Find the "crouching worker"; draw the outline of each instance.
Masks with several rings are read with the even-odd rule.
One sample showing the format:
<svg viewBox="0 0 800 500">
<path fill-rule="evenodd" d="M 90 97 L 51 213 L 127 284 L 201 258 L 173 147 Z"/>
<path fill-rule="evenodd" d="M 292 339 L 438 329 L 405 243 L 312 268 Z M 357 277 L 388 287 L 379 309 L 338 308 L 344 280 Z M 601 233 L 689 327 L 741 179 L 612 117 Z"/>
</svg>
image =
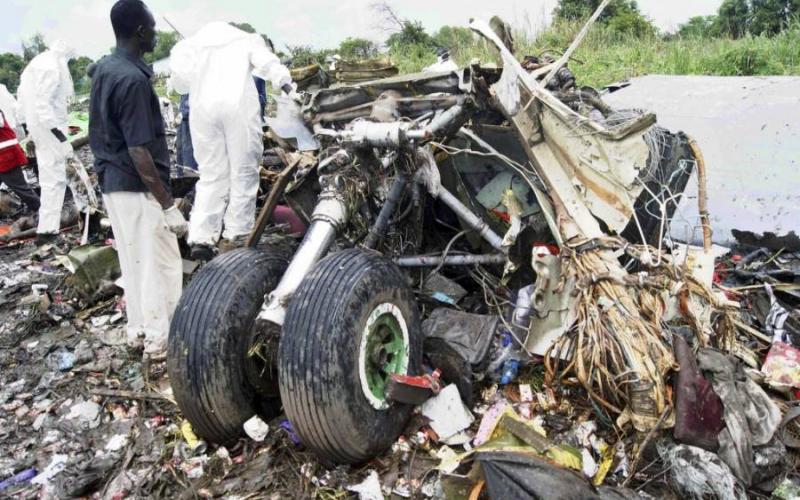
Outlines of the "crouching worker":
<svg viewBox="0 0 800 500">
<path fill-rule="evenodd" d="M 128 344 L 135 347 L 143 346 L 145 357 L 162 360 L 165 355 L 170 322 L 182 290 L 182 263 L 176 239 L 187 231 L 187 223 L 168 190 L 170 159 L 159 102 L 151 83 L 152 71 L 142 60 L 142 55 L 153 50 L 156 39 L 154 18 L 142 0 L 118 0 L 111 9 L 111 22 L 116 38 L 116 50 L 98 63 L 93 75 L 90 102 L 90 143 L 95 159 L 95 167 L 116 241 L 126 298 Z"/>
<path fill-rule="evenodd" d="M 27 164 L 27 158 L 19 143 L 15 132 L 6 117 L 4 109 L 0 109 L 0 183 L 3 183 L 17 195 L 26 207 L 25 212 L 37 212 L 40 207 L 40 198 L 28 184 L 20 167 Z"/>
</svg>

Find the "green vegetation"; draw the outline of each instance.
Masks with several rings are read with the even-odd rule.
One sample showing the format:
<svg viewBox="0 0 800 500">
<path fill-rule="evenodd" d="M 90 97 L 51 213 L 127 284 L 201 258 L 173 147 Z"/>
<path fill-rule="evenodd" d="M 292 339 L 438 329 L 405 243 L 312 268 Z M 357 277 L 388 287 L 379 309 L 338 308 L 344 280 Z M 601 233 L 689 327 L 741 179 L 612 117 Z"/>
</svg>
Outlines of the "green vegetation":
<svg viewBox="0 0 800 500">
<path fill-rule="evenodd" d="M 741 76 L 752 75 L 800 75 L 800 20 L 796 17 L 800 12 L 800 0 L 725 0 L 718 15 L 692 18 L 674 34 L 659 34 L 650 21 L 640 14 L 636 2 L 628 0 L 614 0 L 576 52 L 570 65 L 580 84 L 599 87 L 639 75 L 657 74 Z M 517 56 L 540 55 L 546 52 L 557 58 L 568 46 L 601 0 L 561 0 L 552 26 L 534 39 L 523 32 L 514 33 Z M 460 65 L 466 65 L 475 58 L 485 62 L 498 62 L 496 52 L 485 42 L 466 32 L 455 42 L 443 35 L 462 28 L 444 27 L 431 37 L 434 46 L 449 47 L 454 60 Z M 435 60 L 430 42 L 390 46 L 390 53 L 401 72 L 415 72 Z M 772 19 L 772 24 L 766 23 L 765 19 Z"/>
<path fill-rule="evenodd" d="M 800 22 L 795 22 L 782 32 L 772 37 L 746 35 L 738 39 L 724 37 L 714 38 L 682 37 L 678 36 L 666 37 L 654 36 L 638 37 L 628 33 L 619 33 L 609 26 L 601 24 L 594 27 L 574 55 L 574 61 L 569 64 L 581 85 L 601 86 L 635 76 L 649 74 L 710 75 L 733 76 L 758 75 L 800 75 Z M 581 22 L 558 22 L 535 40 L 526 40 L 521 36 L 517 36 L 518 54 L 541 54 L 543 50 L 565 50 L 581 27 Z M 484 47 L 474 47 L 474 54 L 485 53 Z"/>
<path fill-rule="evenodd" d="M 581 84 L 600 86 L 643 74 L 756 75 L 800 75 L 800 0 L 724 0 L 716 15 L 692 17 L 674 33 L 659 33 L 649 19 L 642 15 L 635 0 L 612 0 L 574 56 L 570 66 Z M 284 46 L 286 52 L 275 51 L 282 59 L 289 57 L 294 67 L 317 63 L 324 65 L 327 57 L 338 53 L 344 59 L 363 59 L 387 54 L 403 73 L 417 72 L 436 61 L 436 48 L 447 48 L 456 64 L 465 65 L 476 59 L 484 63 L 497 62 L 497 53 L 491 46 L 465 27 L 444 26 L 434 33 L 428 33 L 419 21 L 399 17 L 389 4 L 385 2 L 374 5 L 373 14 L 386 32 L 384 45 L 362 38 L 346 37 L 338 47 L 319 49 L 308 46 Z M 525 32 L 514 32 L 516 53 L 520 57 L 548 53 L 556 57 L 567 48 L 601 0 L 559 0 L 552 26 L 533 39 Z M 22 54 L 8 53 L 0 54 L 0 81 L 13 92 L 17 89 L 20 73 L 30 59 L 47 47 L 45 39 L 37 34 L 22 43 Z M 168 56 L 179 37 L 178 33 L 161 31 L 154 53 L 145 56 L 149 63 Z M 89 83 L 85 75 L 86 66 L 92 62 L 88 57 L 80 57 L 69 64 L 78 94 L 87 92 Z M 230 23 L 245 31 L 257 34 L 257 29 L 248 23 Z"/>
<path fill-rule="evenodd" d="M 152 52 L 144 54 L 143 58 L 149 65 L 164 58 L 168 57 L 172 49 L 179 39 L 178 33 L 171 31 L 157 31 L 157 40 L 155 48 Z"/>
</svg>

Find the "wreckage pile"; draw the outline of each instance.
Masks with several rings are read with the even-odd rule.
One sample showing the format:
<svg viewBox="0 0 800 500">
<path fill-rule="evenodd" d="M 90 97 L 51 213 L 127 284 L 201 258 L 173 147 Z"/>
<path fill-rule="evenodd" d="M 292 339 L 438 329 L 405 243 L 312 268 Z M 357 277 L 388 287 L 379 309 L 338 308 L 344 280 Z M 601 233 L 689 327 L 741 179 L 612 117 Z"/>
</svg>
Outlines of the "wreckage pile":
<svg viewBox="0 0 800 500">
<path fill-rule="evenodd" d="M 256 328 L 240 365 L 261 367 L 242 383 L 266 402 L 283 403 L 239 411 L 224 446 L 210 441 L 207 420 L 196 415 L 208 394 L 191 401 L 191 386 L 172 363 L 145 365 L 124 344 L 124 307 L 112 242 L 103 231 L 68 231 L 66 245 L 38 249 L 20 240 L 1 247 L 0 318 L 0 494 L 23 497 L 193 497 L 438 498 L 743 498 L 750 496 L 797 497 L 800 485 L 795 473 L 799 409 L 792 403 L 800 383 L 800 305 L 797 283 L 800 255 L 784 250 L 712 247 L 704 198 L 706 174 L 700 149 L 688 137 L 659 129 L 648 112 L 610 109 L 595 90 L 577 87 L 565 60 L 526 58 L 525 67 L 486 25 L 475 21 L 472 27 L 499 48 L 504 68 L 472 66 L 455 73 L 404 76 L 319 91 L 307 99 L 301 115 L 315 134 L 288 126 L 301 114 L 280 109 L 270 131 L 263 170 L 263 213 L 249 251 L 264 256 L 280 247 L 301 256 L 323 223 L 333 227 L 326 235 L 336 270 L 359 258 L 371 266 L 381 258 L 384 281 L 402 281 L 417 310 L 406 317 L 411 331 L 387 321 L 380 342 L 364 342 L 366 374 L 359 381 L 369 406 L 358 429 L 311 425 L 331 410 L 324 391 L 317 400 L 292 396 L 305 388 L 287 377 L 304 368 L 280 359 L 300 337 L 275 339 L 273 330 Z M 703 247 L 691 247 L 669 239 L 669 220 L 693 173 L 697 178 Z M 304 317 L 279 299 L 321 297 L 326 287 L 289 289 L 283 281 L 266 298 L 265 315 L 281 320 L 285 334 Z M 312 348 L 308 337 L 305 352 L 327 352 L 307 378 L 335 387 L 348 382 L 321 374 L 340 347 Z M 186 261 L 187 292 L 229 260 L 223 256 L 200 269 Z M 400 437 L 368 420 L 383 412 L 399 412 L 392 421 Z M 351 408 L 333 405 L 344 420 Z M 402 344 L 399 331 L 419 342 Z M 340 443 L 355 431 L 359 441 Z M 312 285 L 325 278 L 310 271 Z"/>
</svg>

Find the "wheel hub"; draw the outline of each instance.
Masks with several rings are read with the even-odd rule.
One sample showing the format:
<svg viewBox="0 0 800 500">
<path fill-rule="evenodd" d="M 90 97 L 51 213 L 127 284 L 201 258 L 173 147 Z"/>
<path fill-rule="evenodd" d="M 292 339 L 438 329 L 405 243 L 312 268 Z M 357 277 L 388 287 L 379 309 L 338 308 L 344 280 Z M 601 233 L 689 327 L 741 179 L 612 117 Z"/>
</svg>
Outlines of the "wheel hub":
<svg viewBox="0 0 800 500">
<path fill-rule="evenodd" d="M 385 389 L 392 374 L 407 374 L 409 351 L 409 338 L 407 325 L 399 308 L 390 303 L 384 303 L 377 306 L 369 316 L 361 337 L 359 356 L 359 374 L 363 393 L 373 407 L 379 410 L 388 408 L 389 404 L 385 397 Z"/>
</svg>

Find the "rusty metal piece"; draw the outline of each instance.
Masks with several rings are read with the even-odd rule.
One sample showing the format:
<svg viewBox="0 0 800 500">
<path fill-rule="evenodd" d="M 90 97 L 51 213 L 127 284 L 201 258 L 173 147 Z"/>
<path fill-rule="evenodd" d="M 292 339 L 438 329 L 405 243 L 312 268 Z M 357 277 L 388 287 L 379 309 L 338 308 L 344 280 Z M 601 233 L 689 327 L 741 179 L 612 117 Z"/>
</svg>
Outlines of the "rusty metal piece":
<svg viewBox="0 0 800 500">
<path fill-rule="evenodd" d="M 702 152 L 695 140 L 690 137 L 688 142 L 696 161 L 698 180 L 698 208 L 701 222 L 703 237 L 703 248 L 705 252 L 710 252 L 712 245 L 712 232 L 710 224 L 707 202 L 707 181 L 705 163 Z"/>
<path fill-rule="evenodd" d="M 292 176 L 301 161 L 300 155 L 290 162 L 283 151 L 278 150 L 278 154 L 287 167 L 281 172 L 275 180 L 271 190 L 260 212 L 253 230 L 247 239 L 246 246 L 254 248 L 260 239 L 267 224 L 279 200 L 286 188 Z"/>
</svg>

